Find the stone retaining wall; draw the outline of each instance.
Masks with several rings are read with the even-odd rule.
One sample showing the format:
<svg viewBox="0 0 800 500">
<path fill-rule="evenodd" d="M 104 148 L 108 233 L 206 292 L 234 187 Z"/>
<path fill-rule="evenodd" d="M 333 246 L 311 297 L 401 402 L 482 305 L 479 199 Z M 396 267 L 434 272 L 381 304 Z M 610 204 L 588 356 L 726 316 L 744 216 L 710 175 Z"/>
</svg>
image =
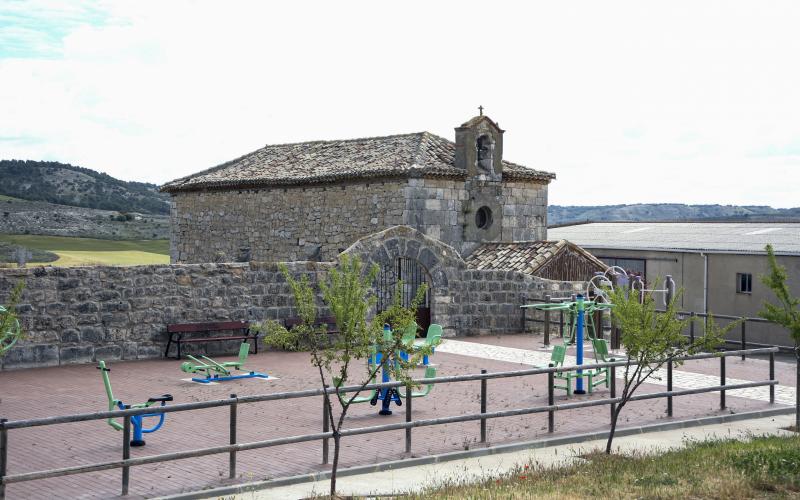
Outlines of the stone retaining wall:
<svg viewBox="0 0 800 500">
<path fill-rule="evenodd" d="M 16 307 L 28 337 L 8 352 L 1 362 L 4 369 L 92 362 L 98 360 L 159 358 L 164 354 L 167 324 L 218 320 L 247 320 L 282 319 L 296 315 L 290 291 L 276 263 L 201 264 L 118 267 L 0 269 L 0 303 L 4 303 L 16 282 L 22 278 L 26 284 L 21 303 Z M 409 227 L 400 226 L 363 238 L 345 252 L 384 266 L 400 256 L 417 259 L 428 272 L 432 297 L 431 321 L 442 325 L 448 337 L 523 331 L 520 307 L 524 299 L 580 290 L 581 283 L 548 281 L 511 271 L 471 271 L 454 249 Z M 324 277 L 332 263 L 296 262 L 287 264 L 293 276 L 308 275 L 313 284 Z M 208 348 L 209 353 L 235 351 L 229 346 L 210 344 L 189 346 L 187 350 Z"/>
</svg>

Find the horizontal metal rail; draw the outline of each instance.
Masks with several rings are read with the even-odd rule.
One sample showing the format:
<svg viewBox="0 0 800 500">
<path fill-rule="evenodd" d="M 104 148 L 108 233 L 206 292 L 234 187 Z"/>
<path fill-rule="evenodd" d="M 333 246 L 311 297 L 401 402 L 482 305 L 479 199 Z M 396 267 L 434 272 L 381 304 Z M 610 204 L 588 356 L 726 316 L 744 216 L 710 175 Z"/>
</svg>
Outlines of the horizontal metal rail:
<svg viewBox="0 0 800 500">
<path fill-rule="evenodd" d="M 236 403 L 241 404 L 319 396 L 326 392 L 333 395 L 336 391 L 335 387 L 326 390 L 317 389 L 256 395 L 146 408 L 103 411 L 79 414 L 0 422 L 0 429 L 15 429 L 94 420 L 99 420 L 146 414 L 158 414 L 228 406 Z M 540 367 L 521 370 L 472 374 L 432 378 L 411 379 L 411 386 L 460 382 L 484 380 L 574 371 L 590 367 L 594 369 L 598 368 L 626 366 L 630 363 L 625 360 L 608 362 L 556 367 Z M 732 356 L 775 353 L 779 351 L 777 347 L 755 349 L 722 351 L 673 358 L 675 362 Z M 384 383 L 342 387 L 337 391 L 343 393 L 386 388 L 395 388 L 405 386 L 403 382 L 396 381 Z M 636 361 L 630 361 L 631 366 L 638 365 Z"/>
<path fill-rule="evenodd" d="M 3 483 L 8 484 L 134 466 L 226 453 L 233 451 L 244 451 L 324 439 L 333 437 L 333 432 L 325 432 L 246 443 L 232 444 L 150 456 L 75 466 L 57 469 L 8 475 L 3 478 Z M 622 397 L 577 402 L 454 416 L 429 419 L 342 430 L 339 436 L 344 437 L 412 428 L 473 421 L 485 419 L 499 418 L 557 411 L 561 411 L 621 403 Z M 776 385 L 778 381 L 755 382 L 644 394 L 630 397 L 628 401 L 639 401 L 651 399 L 682 396 L 696 394 Z"/>
<path fill-rule="evenodd" d="M 235 477 L 235 456 L 237 452 L 321 440 L 323 444 L 323 457 L 327 457 L 324 444 L 336 435 L 325 426 L 321 433 L 285 437 L 245 443 L 235 443 L 235 410 L 238 404 L 318 396 L 337 392 L 337 388 L 328 388 L 238 397 L 232 393 L 231 398 L 150 408 L 107 411 L 15 421 L 0 420 L 0 499 L 5 498 L 5 485 L 14 483 L 122 468 L 122 495 L 128 495 L 129 467 L 226 453 L 230 455 L 229 474 Z M 129 435 L 125 434 L 122 459 L 118 460 L 7 475 L 6 447 L 8 430 L 13 429 L 123 417 L 127 434 L 132 416 L 145 414 L 152 415 L 227 406 L 231 409 L 231 427 L 230 444 L 142 457 L 130 458 L 127 446 Z M 639 364 L 634 360 L 626 360 L 557 367 L 538 367 L 522 370 L 495 372 L 412 380 L 410 385 L 420 385 L 480 381 L 484 397 L 486 380 L 545 374 L 549 374 L 548 379 L 552 385 L 553 374 L 590 368 L 595 369 L 610 367 L 611 387 L 611 398 L 557 404 L 553 404 L 551 384 L 548 405 L 487 412 L 483 403 L 479 413 L 418 420 L 412 420 L 408 411 L 404 422 L 343 430 L 338 433 L 340 437 L 398 430 L 406 430 L 406 449 L 411 450 L 411 428 L 463 422 L 481 421 L 482 441 L 485 437 L 483 430 L 487 419 L 543 413 L 549 413 L 548 431 L 553 432 L 554 412 L 606 405 L 615 406 L 623 401 L 615 392 L 615 368 Z M 734 390 L 766 386 L 770 387 L 770 403 L 774 403 L 774 388 L 778 383 L 774 378 L 774 353 L 779 352 L 777 347 L 705 353 L 671 359 L 670 363 L 719 357 L 721 365 L 721 385 L 717 386 L 674 391 L 668 382 L 668 391 L 632 396 L 628 401 L 639 401 L 658 398 L 668 398 L 670 409 L 672 397 L 713 392 L 720 392 L 721 408 L 725 408 L 725 393 Z M 748 354 L 770 354 L 770 378 L 766 381 L 726 385 L 724 377 L 725 358 Z M 406 386 L 403 381 L 338 388 L 339 393 Z"/>
</svg>

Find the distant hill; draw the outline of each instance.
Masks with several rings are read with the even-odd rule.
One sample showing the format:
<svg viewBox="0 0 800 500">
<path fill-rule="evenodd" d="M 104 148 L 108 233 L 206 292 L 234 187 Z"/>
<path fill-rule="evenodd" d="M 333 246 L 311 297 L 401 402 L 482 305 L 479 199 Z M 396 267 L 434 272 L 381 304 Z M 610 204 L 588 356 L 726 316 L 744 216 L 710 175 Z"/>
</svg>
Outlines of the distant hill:
<svg viewBox="0 0 800 500">
<path fill-rule="evenodd" d="M 122 181 L 100 172 L 57 162 L 49 162 L 14 160 L 0 160 L 0 194 L 31 201 L 41 201 L 64 205 L 122 212 L 136 212 L 150 214 L 169 214 L 168 194 L 158 192 L 158 185 L 146 183 Z"/>
<path fill-rule="evenodd" d="M 567 206 L 549 205 L 548 210 L 548 225 L 552 226 L 569 223 L 589 221 L 593 222 L 614 221 L 685 221 L 689 220 L 726 221 L 800 220 L 800 208 L 778 209 L 767 206 L 705 205 L 663 204 L 634 204 L 630 205 L 586 206 Z"/>
</svg>

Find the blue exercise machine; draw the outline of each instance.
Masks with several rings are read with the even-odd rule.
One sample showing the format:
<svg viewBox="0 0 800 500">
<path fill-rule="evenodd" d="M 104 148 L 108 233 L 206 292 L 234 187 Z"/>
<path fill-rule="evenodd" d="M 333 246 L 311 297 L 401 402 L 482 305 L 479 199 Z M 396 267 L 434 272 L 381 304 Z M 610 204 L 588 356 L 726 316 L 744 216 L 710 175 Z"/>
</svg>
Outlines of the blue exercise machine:
<svg viewBox="0 0 800 500">
<path fill-rule="evenodd" d="M 107 395 L 109 402 L 109 411 L 116 409 L 124 410 L 131 409 L 147 408 L 159 402 L 161 406 L 165 406 L 167 401 L 172 401 L 173 397 L 169 394 L 149 398 L 146 403 L 136 404 L 125 404 L 120 400 L 114 398 L 108 373 L 111 369 L 105 366 L 105 362 L 100 360 L 98 368 L 101 372 Z M 129 444 L 136 447 L 146 445 L 142 434 L 155 432 L 161 428 L 165 420 L 165 413 L 135 415 L 131 416 L 131 423 L 133 427 L 133 438 Z M 157 424 L 150 428 L 144 428 L 143 423 L 144 418 L 150 417 L 158 418 Z M 106 421 L 110 426 L 116 430 L 123 430 L 123 425 L 111 418 Z"/>
</svg>

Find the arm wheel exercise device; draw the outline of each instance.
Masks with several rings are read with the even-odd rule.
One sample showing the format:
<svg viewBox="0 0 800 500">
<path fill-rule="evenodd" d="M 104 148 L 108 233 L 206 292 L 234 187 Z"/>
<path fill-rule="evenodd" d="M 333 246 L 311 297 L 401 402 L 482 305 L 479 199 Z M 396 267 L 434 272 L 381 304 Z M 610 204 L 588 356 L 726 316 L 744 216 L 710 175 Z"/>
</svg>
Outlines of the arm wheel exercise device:
<svg viewBox="0 0 800 500">
<path fill-rule="evenodd" d="M 224 362 L 220 363 L 206 356 L 201 356 L 202 360 L 190 355 L 186 356 L 192 361 L 181 363 L 181 370 L 186 373 L 195 373 L 204 374 L 204 377 L 193 377 L 191 380 L 195 382 L 204 383 L 250 378 L 259 378 L 270 379 L 269 375 L 253 371 L 248 371 L 243 368 L 249 353 L 250 343 L 244 342 L 240 345 L 238 361 Z M 238 375 L 233 375 L 231 369 L 243 371 L 248 373 Z"/>
<path fill-rule="evenodd" d="M 109 411 L 116 409 L 131 409 L 148 408 L 156 403 L 161 402 L 160 406 L 165 406 L 167 401 L 172 401 L 173 397 L 169 394 L 165 394 L 161 396 L 149 398 L 147 402 L 133 405 L 125 404 L 120 400 L 114 398 L 108 373 L 111 369 L 106 367 L 105 362 L 101 360 L 97 368 L 101 371 L 102 376 L 109 402 Z M 131 416 L 131 422 L 133 426 L 133 438 L 130 443 L 131 446 L 144 446 L 145 442 L 142 434 L 155 432 L 161 428 L 165 419 L 165 413 L 158 414 L 144 414 Z M 158 422 L 152 427 L 146 430 L 143 426 L 143 419 L 147 417 L 158 417 Z M 111 418 L 106 421 L 110 426 L 116 430 L 123 430 L 123 425 Z"/>
</svg>

